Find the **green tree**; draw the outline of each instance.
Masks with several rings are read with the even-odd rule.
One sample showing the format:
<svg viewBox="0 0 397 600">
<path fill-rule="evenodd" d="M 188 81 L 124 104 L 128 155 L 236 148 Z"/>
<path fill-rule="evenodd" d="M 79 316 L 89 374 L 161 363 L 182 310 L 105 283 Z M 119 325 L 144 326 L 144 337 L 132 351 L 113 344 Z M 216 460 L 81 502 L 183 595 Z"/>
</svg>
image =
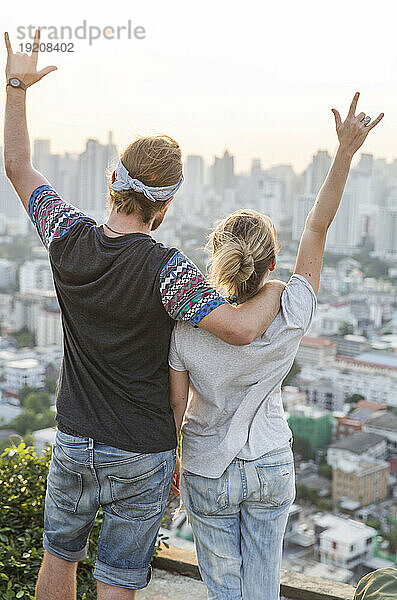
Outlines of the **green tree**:
<svg viewBox="0 0 397 600">
<path fill-rule="evenodd" d="M 26 410 L 31 411 L 37 414 L 41 414 L 50 408 L 50 395 L 46 392 L 31 392 L 24 398 L 23 405 Z"/>
<path fill-rule="evenodd" d="M 35 338 L 33 333 L 29 331 L 26 326 L 15 332 L 10 335 L 16 340 L 17 344 L 17 348 L 31 347 L 35 347 Z"/>
<path fill-rule="evenodd" d="M 35 392 L 39 392 L 39 389 L 34 387 L 25 386 L 19 390 L 18 397 L 19 400 L 21 405 L 22 405 L 23 407 L 25 398 L 31 393 Z"/>
<path fill-rule="evenodd" d="M 344 322 L 340 325 L 339 330 L 339 335 L 343 336 L 354 333 L 354 329 L 352 324 L 347 322 Z"/>
<path fill-rule="evenodd" d="M 294 452 L 299 455 L 300 455 L 303 460 L 307 460 L 312 457 L 312 452 L 310 442 L 307 438 L 300 436 L 294 436 Z"/>
<path fill-rule="evenodd" d="M 332 480 L 332 476 L 333 470 L 331 466 L 327 464 L 322 464 L 319 468 L 319 475 L 326 478 L 330 480 Z"/>
</svg>

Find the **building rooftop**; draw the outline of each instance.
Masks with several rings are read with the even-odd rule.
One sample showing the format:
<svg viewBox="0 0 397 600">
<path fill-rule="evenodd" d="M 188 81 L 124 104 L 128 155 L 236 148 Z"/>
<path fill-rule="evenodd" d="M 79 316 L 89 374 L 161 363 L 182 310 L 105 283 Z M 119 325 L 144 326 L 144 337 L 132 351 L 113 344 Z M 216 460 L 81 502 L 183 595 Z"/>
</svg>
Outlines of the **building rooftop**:
<svg viewBox="0 0 397 600">
<path fill-rule="evenodd" d="M 333 540 L 349 544 L 351 544 L 364 538 L 368 538 L 376 535 L 376 530 L 363 524 L 351 519 L 347 519 L 331 514 L 322 514 L 324 515 L 314 517 L 315 524 L 327 529 L 319 535 L 330 538 Z"/>
<path fill-rule="evenodd" d="M 397 357 L 385 353 L 377 352 L 364 352 L 353 358 L 353 357 L 342 355 L 337 355 L 336 360 L 345 362 L 349 362 L 358 366 L 362 365 L 371 367 L 376 368 L 397 370 Z"/>
<path fill-rule="evenodd" d="M 397 415 L 388 411 L 381 411 L 381 412 L 373 414 L 366 424 L 367 427 L 371 427 L 388 431 L 397 432 Z"/>
<path fill-rule="evenodd" d="M 314 337 L 304 336 L 301 341 L 301 346 L 305 347 L 320 348 L 324 348 L 329 347 L 336 346 L 335 342 L 327 338 L 321 337 Z"/>
<path fill-rule="evenodd" d="M 7 367 L 15 369 L 28 370 L 38 368 L 39 364 L 38 360 L 34 359 L 23 359 L 19 360 L 14 360 L 7 363 Z"/>
<path fill-rule="evenodd" d="M 331 448 L 349 451 L 359 455 L 364 453 L 374 446 L 382 442 L 385 438 L 377 434 L 362 431 L 358 431 L 347 436 L 332 443 L 329 448 Z"/>
</svg>

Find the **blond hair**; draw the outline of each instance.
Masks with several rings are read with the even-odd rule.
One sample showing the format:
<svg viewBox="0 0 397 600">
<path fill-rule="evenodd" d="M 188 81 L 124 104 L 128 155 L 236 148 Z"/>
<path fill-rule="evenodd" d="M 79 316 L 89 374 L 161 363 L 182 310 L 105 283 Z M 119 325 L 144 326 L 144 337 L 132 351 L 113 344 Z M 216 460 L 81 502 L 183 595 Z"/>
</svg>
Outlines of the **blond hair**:
<svg viewBox="0 0 397 600">
<path fill-rule="evenodd" d="M 279 250 L 276 231 L 272 220 L 267 216 L 253 210 L 248 209 L 236 211 L 221 221 L 209 236 L 209 247 L 212 253 L 209 269 L 209 278 L 214 287 L 230 296 L 235 296 L 241 303 L 256 294 L 261 283 L 262 279 Z"/>
<path fill-rule="evenodd" d="M 161 135 L 160 136 L 140 137 L 126 148 L 121 156 L 122 162 L 132 178 L 138 179 L 146 185 L 159 187 L 177 184 L 182 175 L 182 165 L 181 150 L 177 142 L 169 136 Z M 108 205 L 110 209 L 115 208 L 117 212 L 128 214 L 136 213 L 144 223 L 149 223 L 164 206 L 164 202 L 159 201 L 153 202 L 142 194 L 133 190 L 124 190 L 118 191 L 112 190 L 110 181 L 108 193 Z"/>
</svg>

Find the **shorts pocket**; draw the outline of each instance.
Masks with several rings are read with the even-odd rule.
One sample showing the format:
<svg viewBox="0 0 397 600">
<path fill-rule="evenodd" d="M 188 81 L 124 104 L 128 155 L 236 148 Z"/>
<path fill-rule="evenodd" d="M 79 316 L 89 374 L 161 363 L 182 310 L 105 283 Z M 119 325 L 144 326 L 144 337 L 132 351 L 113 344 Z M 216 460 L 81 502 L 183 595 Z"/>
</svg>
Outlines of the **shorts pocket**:
<svg viewBox="0 0 397 600">
<path fill-rule="evenodd" d="M 162 512 L 163 498 L 166 492 L 168 497 L 169 490 L 165 488 L 167 483 L 165 479 L 167 471 L 167 462 L 165 460 L 153 469 L 133 478 L 122 478 L 111 475 L 107 475 L 110 483 L 112 503 L 111 508 L 113 512 L 124 519 L 133 520 L 144 520 L 152 518 Z"/>
<path fill-rule="evenodd" d="M 229 485 L 229 474 L 227 470 L 223 473 L 221 477 L 216 479 L 205 477 L 183 470 L 183 477 L 185 481 L 190 506 L 186 508 L 191 508 L 193 512 L 199 515 L 216 515 L 221 513 L 230 506 Z"/>
<path fill-rule="evenodd" d="M 266 465 L 262 466 L 258 465 L 256 467 L 260 485 L 260 501 L 275 506 L 281 506 L 293 501 L 295 494 L 295 486 L 294 465 L 292 461 L 287 463 L 276 465 Z"/>
<path fill-rule="evenodd" d="M 77 509 L 78 504 L 82 494 L 82 475 L 70 469 L 60 462 L 55 455 L 55 449 L 54 449 L 51 461 L 47 483 L 47 492 L 55 504 L 59 509 L 74 513 Z"/>
</svg>

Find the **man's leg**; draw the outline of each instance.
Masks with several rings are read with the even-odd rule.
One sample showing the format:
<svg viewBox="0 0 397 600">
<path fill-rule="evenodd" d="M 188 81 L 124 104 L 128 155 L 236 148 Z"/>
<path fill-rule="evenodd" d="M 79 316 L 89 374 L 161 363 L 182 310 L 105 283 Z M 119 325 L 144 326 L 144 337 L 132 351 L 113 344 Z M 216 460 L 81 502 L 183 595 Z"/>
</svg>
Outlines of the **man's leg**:
<svg viewBox="0 0 397 600">
<path fill-rule="evenodd" d="M 76 580 L 77 562 L 71 562 L 57 557 L 45 551 L 41 568 L 39 574 L 36 587 L 36 600 L 64 600 L 76 600 Z M 120 600 L 124 597 L 120 596 Z M 130 597 L 125 596 L 126 599 Z"/>
<path fill-rule="evenodd" d="M 97 584 L 98 596 L 98 600 L 135 600 L 135 590 L 117 587 L 109 585 L 98 580 Z"/>
</svg>

